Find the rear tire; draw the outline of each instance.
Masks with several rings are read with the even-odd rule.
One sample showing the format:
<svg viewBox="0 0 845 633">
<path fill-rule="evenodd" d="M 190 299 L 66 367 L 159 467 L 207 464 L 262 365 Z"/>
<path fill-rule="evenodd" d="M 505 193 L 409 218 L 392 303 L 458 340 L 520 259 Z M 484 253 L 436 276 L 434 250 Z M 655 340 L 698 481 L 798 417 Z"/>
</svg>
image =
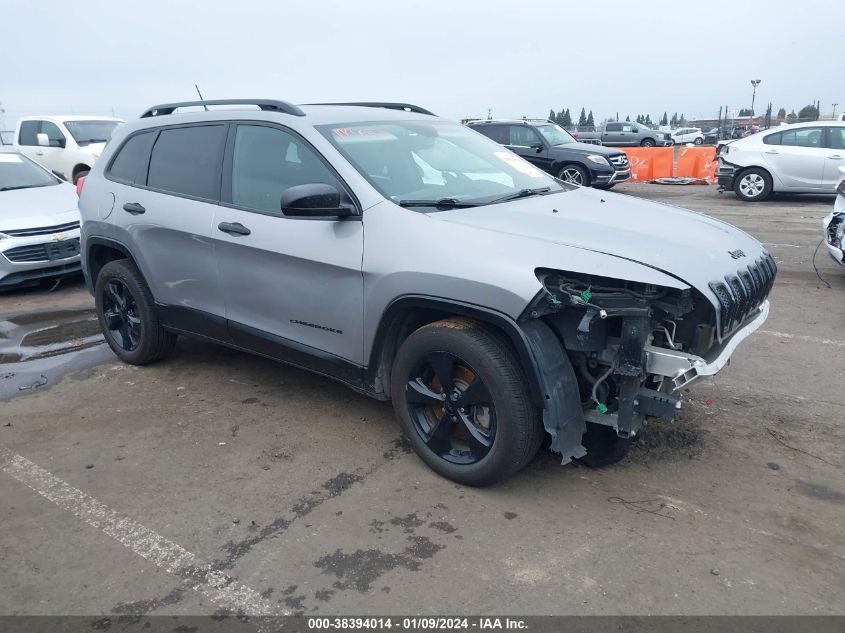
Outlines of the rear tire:
<svg viewBox="0 0 845 633">
<path fill-rule="evenodd" d="M 751 202 L 757 202 L 762 201 L 769 197 L 772 191 L 772 179 L 768 172 L 760 168 L 754 167 L 749 169 L 742 171 L 736 179 L 734 185 L 734 190 L 737 197 L 744 201 Z"/>
<path fill-rule="evenodd" d="M 519 363 L 508 346 L 482 324 L 469 319 L 453 318 L 426 325 L 412 333 L 402 344 L 394 360 L 391 377 L 391 397 L 401 428 L 419 457 L 435 472 L 458 483 L 473 486 L 485 486 L 501 481 L 521 469 L 536 455 L 543 437 L 543 429 L 536 409 L 531 402 Z"/>
<path fill-rule="evenodd" d="M 173 350 L 178 337 L 162 327 L 155 313 L 152 295 L 140 272 L 128 259 L 110 261 L 99 271 L 95 288 L 95 300 L 98 319 L 106 341 L 117 356 L 128 364 L 143 365 L 163 359 Z"/>
<path fill-rule="evenodd" d="M 586 455 L 580 458 L 581 462 L 590 467 L 604 467 L 619 462 L 628 454 L 631 444 L 631 438 L 620 438 L 612 427 L 588 422 L 586 424 L 587 429 L 582 438 L 582 444 L 587 451 Z"/>
<path fill-rule="evenodd" d="M 583 186 L 589 186 L 589 178 L 586 169 L 579 165 L 575 164 L 564 165 L 558 175 L 558 179 L 568 183 Z"/>
</svg>

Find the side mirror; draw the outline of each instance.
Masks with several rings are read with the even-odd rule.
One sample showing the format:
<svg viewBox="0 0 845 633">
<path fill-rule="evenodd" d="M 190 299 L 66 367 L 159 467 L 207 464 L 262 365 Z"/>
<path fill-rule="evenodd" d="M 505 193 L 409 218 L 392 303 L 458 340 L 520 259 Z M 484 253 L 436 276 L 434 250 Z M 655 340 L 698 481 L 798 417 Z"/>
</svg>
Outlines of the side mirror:
<svg viewBox="0 0 845 633">
<path fill-rule="evenodd" d="M 314 183 L 291 187 L 284 191 L 281 197 L 281 210 L 286 216 L 297 217 L 345 217 L 357 215 L 353 205 L 341 203 L 340 194 L 337 188 L 331 185 L 320 183 Z"/>
<path fill-rule="evenodd" d="M 48 134 L 44 133 L 37 133 L 37 142 L 38 146 L 46 147 L 50 146 Z"/>
<path fill-rule="evenodd" d="M 531 148 L 536 150 L 538 153 L 544 150 L 545 149 L 545 145 L 539 142 L 532 145 Z"/>
</svg>

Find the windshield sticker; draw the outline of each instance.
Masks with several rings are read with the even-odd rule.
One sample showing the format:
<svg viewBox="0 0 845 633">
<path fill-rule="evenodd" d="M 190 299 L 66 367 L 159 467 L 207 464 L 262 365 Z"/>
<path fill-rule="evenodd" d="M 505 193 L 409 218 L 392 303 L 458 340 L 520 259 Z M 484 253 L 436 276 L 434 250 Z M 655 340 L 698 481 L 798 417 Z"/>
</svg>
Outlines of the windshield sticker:
<svg viewBox="0 0 845 633">
<path fill-rule="evenodd" d="M 545 174 L 525 160 L 510 152 L 495 152 L 495 155 L 510 166 L 522 173 L 535 178 L 541 178 L 545 177 Z"/>
<path fill-rule="evenodd" d="M 396 139 L 396 137 L 389 132 L 373 128 L 334 128 L 331 133 L 341 139 L 345 139 L 357 137 L 375 137 Z"/>
<path fill-rule="evenodd" d="M 21 163 L 22 161 L 20 157 L 15 154 L 6 154 L 0 153 L 0 163 Z"/>
</svg>

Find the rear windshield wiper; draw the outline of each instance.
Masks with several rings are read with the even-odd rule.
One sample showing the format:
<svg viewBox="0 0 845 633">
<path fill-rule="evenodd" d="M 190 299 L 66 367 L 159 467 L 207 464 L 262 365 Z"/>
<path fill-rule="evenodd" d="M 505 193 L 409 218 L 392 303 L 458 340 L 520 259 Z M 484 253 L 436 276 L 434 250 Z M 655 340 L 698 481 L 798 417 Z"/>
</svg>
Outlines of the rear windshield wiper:
<svg viewBox="0 0 845 633">
<path fill-rule="evenodd" d="M 402 200 L 397 203 L 398 205 L 406 208 L 415 207 L 431 207 L 445 210 L 452 209 L 478 207 L 477 203 L 462 202 L 452 198 L 443 198 L 438 200 Z"/>
<path fill-rule="evenodd" d="M 487 204 L 492 204 L 509 201 L 532 196 L 537 195 L 541 195 L 550 191 L 551 187 L 544 187 L 529 189 L 523 189 L 515 193 L 500 197 L 488 202 Z"/>
</svg>

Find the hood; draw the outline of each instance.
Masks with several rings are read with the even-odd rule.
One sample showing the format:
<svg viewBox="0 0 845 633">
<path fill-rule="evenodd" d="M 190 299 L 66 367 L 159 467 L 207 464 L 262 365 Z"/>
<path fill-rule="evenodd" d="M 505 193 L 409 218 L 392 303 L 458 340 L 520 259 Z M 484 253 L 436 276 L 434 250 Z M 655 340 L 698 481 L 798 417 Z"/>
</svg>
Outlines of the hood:
<svg viewBox="0 0 845 633">
<path fill-rule="evenodd" d="M 562 145 L 552 146 L 552 151 L 556 150 L 573 151 L 585 154 L 593 154 L 607 156 L 622 154 L 623 152 L 616 148 L 608 147 L 600 145 L 576 142 L 577 143 L 567 143 Z"/>
<path fill-rule="evenodd" d="M 79 147 L 79 150 L 87 153 L 94 154 L 98 158 L 102 153 L 107 143 L 100 142 L 102 143 L 94 143 L 82 146 Z"/>
<path fill-rule="evenodd" d="M 6 191 L 0 192 L 0 232 L 6 230 L 52 226 L 79 220 L 78 201 L 75 189 L 72 185 L 63 182 L 58 185 Z"/>
<path fill-rule="evenodd" d="M 761 256 L 765 250 L 759 242 L 736 227 L 705 215 L 664 204 L 624 195 L 598 191 L 588 188 L 578 188 L 561 193 L 527 198 L 507 203 L 431 214 L 440 220 L 468 225 L 484 230 L 529 237 L 539 241 L 584 249 L 633 261 L 661 271 L 695 287 L 711 300 L 715 298 L 708 284 L 746 267 Z M 536 267 L 548 267 L 543 261 L 537 261 Z"/>
</svg>

